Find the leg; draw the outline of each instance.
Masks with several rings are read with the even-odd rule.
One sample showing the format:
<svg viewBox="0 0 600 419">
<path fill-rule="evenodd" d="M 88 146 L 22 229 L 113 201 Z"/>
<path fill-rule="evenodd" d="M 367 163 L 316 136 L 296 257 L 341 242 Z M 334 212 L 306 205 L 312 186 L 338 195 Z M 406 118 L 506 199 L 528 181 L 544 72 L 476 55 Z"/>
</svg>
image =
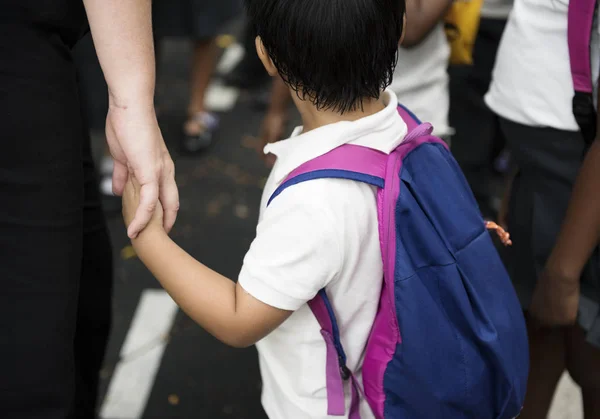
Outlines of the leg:
<svg viewBox="0 0 600 419">
<path fill-rule="evenodd" d="M 545 419 L 547 415 L 559 380 L 565 368 L 565 334 L 564 329 L 535 329 L 528 323 L 528 330 L 530 357 L 530 373 L 524 407 L 519 419 Z"/>
<path fill-rule="evenodd" d="M 193 55 L 192 64 L 190 86 L 190 99 L 188 107 L 188 118 L 184 125 L 184 130 L 185 140 L 183 144 L 185 151 L 192 152 L 198 151 L 209 146 L 212 140 L 212 135 L 217 126 L 218 122 L 215 116 L 206 111 L 204 102 L 207 89 L 216 66 L 216 62 L 218 49 L 214 38 L 201 40 L 196 42 Z"/>
<path fill-rule="evenodd" d="M 96 414 L 99 374 L 104 357 L 110 331 L 112 284 L 113 267 L 112 262 L 112 250 L 101 204 L 101 196 L 99 192 L 89 139 L 86 134 L 83 146 L 84 193 L 83 230 L 83 250 L 76 333 L 75 337 L 76 389 L 75 413 L 72 419 L 81 419 L 94 418 Z"/>
<path fill-rule="evenodd" d="M 192 64 L 190 90 L 191 89 L 190 99 L 188 107 L 188 115 L 192 116 L 205 110 L 204 102 L 206 91 L 212 76 L 215 69 L 218 50 L 215 39 L 207 39 L 197 41 L 194 48 Z M 195 129 L 190 126 L 190 130 Z"/>
<path fill-rule="evenodd" d="M 26 76 L 13 78 L 0 70 L 0 83 L 3 93 L 0 97 L 0 125 L 2 129 L 0 163 L 0 280 L 0 418 L 5 419 L 65 419 L 72 407 L 75 381 L 74 347 L 79 281 L 81 267 L 83 196 L 81 150 L 81 124 L 73 68 L 64 53 L 55 54 L 50 43 L 40 42 L 37 35 L 28 38 L 29 32 L 24 31 L 19 35 L 32 40 L 26 54 L 47 57 L 47 69 L 39 69 L 39 79 L 31 81 Z M 3 32 L 0 39 L 13 39 Z M 10 48 L 10 44 L 0 42 L 2 47 Z M 32 113 L 32 103 L 36 104 L 36 112 Z M 46 75 L 53 83 L 46 83 Z"/>
<path fill-rule="evenodd" d="M 586 342 L 583 330 L 578 326 L 574 326 L 568 329 L 567 336 L 567 368 L 574 381 L 581 387 L 582 391 L 584 407 L 585 419 L 596 419 L 600 418 L 600 376 L 597 371 L 600 371 L 600 348 L 593 346 Z"/>
</svg>

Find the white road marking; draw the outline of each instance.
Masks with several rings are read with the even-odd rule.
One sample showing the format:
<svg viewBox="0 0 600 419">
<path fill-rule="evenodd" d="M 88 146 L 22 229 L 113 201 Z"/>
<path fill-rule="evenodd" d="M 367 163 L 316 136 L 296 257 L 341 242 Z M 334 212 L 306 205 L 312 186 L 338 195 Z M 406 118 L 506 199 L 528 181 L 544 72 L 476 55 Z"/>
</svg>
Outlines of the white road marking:
<svg viewBox="0 0 600 419">
<path fill-rule="evenodd" d="M 165 291 L 151 289 L 143 291 L 135 314 L 120 354 L 121 360 L 117 365 L 103 403 L 100 416 L 104 419 L 138 419 L 142 417 L 150 393 L 166 346 L 166 337 L 171 329 L 177 312 L 177 305 Z"/>
<path fill-rule="evenodd" d="M 583 410 L 580 390 L 567 373 L 564 374 L 559 383 L 549 414 L 548 419 L 583 419 Z"/>
<path fill-rule="evenodd" d="M 232 109 L 236 103 L 240 93 L 238 88 L 223 85 L 219 80 L 215 79 L 209 85 L 206 92 L 205 103 L 206 108 L 215 112 L 226 112 Z"/>
</svg>

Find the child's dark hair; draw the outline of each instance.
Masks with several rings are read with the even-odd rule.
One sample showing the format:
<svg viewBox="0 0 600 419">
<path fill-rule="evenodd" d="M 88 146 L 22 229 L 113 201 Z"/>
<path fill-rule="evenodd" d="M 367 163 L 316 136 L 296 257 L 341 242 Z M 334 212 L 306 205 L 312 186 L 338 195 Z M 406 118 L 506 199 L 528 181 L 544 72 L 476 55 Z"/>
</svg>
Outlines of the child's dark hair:
<svg viewBox="0 0 600 419">
<path fill-rule="evenodd" d="M 382 90 L 390 84 L 397 59 L 398 44 L 403 30 L 404 0 L 246 0 L 249 22 L 256 35 L 260 36 L 266 50 L 284 81 L 304 99 L 308 99 L 319 109 L 331 109 L 342 113 L 359 108 L 365 98 L 378 98 Z"/>
</svg>

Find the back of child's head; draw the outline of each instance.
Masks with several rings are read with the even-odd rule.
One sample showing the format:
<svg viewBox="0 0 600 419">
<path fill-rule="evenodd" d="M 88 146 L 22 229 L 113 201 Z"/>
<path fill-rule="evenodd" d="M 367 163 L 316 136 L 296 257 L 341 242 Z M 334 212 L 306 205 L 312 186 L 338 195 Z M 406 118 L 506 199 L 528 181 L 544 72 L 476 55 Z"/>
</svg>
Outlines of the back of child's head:
<svg viewBox="0 0 600 419">
<path fill-rule="evenodd" d="M 283 80 L 304 99 L 310 101 L 319 109 L 333 110 L 341 113 L 359 109 L 364 99 L 378 99 L 382 91 L 390 84 L 396 63 L 398 46 L 403 30 L 405 6 L 405 0 L 246 0 L 249 21 Z"/>
</svg>

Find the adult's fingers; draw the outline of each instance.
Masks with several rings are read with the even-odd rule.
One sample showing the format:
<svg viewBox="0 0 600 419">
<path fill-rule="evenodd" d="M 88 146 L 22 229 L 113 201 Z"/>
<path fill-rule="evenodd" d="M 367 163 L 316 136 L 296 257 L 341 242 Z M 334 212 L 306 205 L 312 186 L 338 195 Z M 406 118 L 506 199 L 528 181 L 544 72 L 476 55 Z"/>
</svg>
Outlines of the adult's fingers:
<svg viewBox="0 0 600 419">
<path fill-rule="evenodd" d="M 157 181 L 152 181 L 142 184 L 141 183 L 139 205 L 136 211 L 135 216 L 128 229 L 128 236 L 131 238 L 135 238 L 145 227 L 151 219 L 156 209 L 158 198 L 159 185 Z"/>
<path fill-rule="evenodd" d="M 119 196 L 123 194 L 124 189 L 128 179 L 128 171 L 127 166 L 115 160 L 114 162 L 114 166 L 112 179 L 112 183 L 113 193 Z"/>
</svg>

